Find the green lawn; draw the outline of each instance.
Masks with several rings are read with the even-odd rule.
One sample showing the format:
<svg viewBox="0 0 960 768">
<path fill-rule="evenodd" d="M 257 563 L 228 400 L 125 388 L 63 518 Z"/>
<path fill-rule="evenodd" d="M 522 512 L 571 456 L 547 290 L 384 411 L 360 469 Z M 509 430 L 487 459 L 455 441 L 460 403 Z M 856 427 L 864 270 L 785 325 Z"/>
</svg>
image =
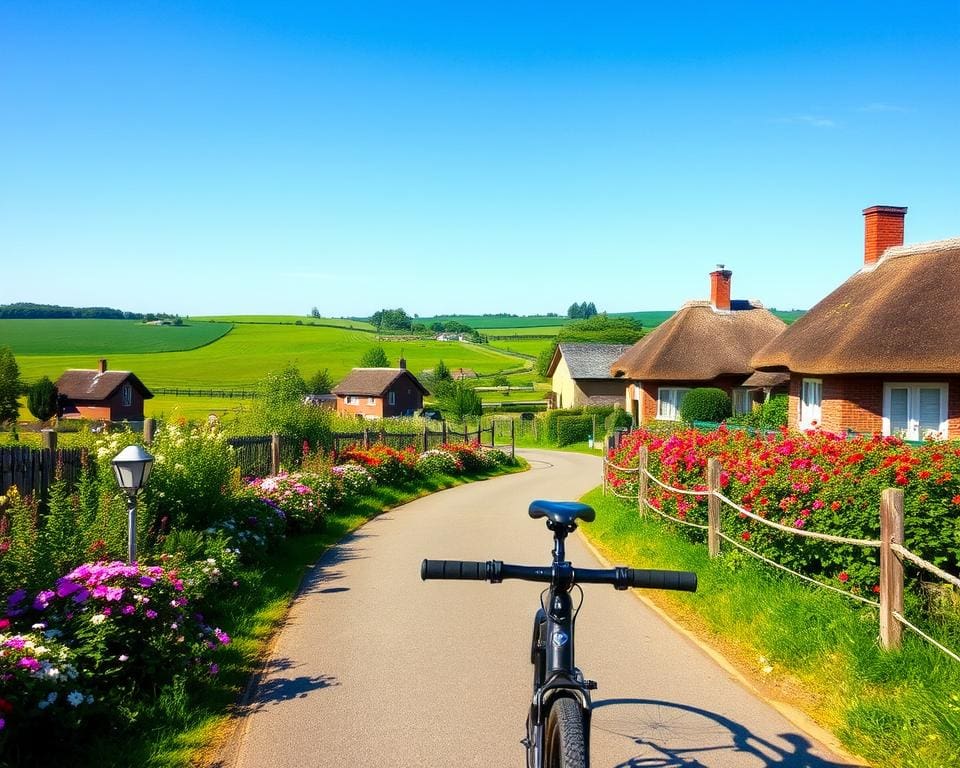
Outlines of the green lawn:
<svg viewBox="0 0 960 768">
<path fill-rule="evenodd" d="M 331 326 L 359 330 L 374 331 L 375 327 L 369 323 L 361 320 L 334 318 L 315 318 L 311 316 L 285 315 L 226 315 L 224 316 L 208 316 L 194 317 L 190 319 L 200 322 L 219 322 L 265 324 L 296 324 L 320 326 Z"/>
<path fill-rule="evenodd" d="M 513 339 L 509 340 L 494 340 L 490 341 L 488 346 L 493 349 L 501 350 L 506 352 L 535 357 L 539 355 L 544 348 L 548 347 L 552 344 L 552 340 L 540 339 Z"/>
<path fill-rule="evenodd" d="M 182 326 L 162 325 L 148 325 L 139 321 L 112 319 L 0 319 L 0 346 L 9 346 L 19 360 L 21 355 L 83 355 L 93 357 L 129 353 L 151 353 L 190 350 L 212 343 L 228 333 L 232 326 L 227 322 L 187 324 Z M 92 367 L 96 360 L 92 360 L 86 364 Z"/>
<path fill-rule="evenodd" d="M 326 367 L 336 382 L 357 365 L 365 351 L 378 342 L 383 346 L 391 363 L 396 366 L 402 352 L 409 369 L 415 373 L 434 367 L 441 357 L 450 369 L 465 367 L 486 374 L 517 368 L 523 361 L 485 346 L 432 341 L 378 341 L 366 332 L 330 327 L 261 324 L 237 324 L 233 331 L 207 346 L 189 351 L 142 354 L 116 353 L 108 349 L 96 354 L 42 355 L 16 354 L 23 378 L 30 382 L 45 374 L 55 380 L 66 368 L 94 368 L 97 355 L 108 357 L 110 369 L 134 371 L 148 387 L 249 388 L 271 371 L 293 362 L 306 377 Z"/>
</svg>

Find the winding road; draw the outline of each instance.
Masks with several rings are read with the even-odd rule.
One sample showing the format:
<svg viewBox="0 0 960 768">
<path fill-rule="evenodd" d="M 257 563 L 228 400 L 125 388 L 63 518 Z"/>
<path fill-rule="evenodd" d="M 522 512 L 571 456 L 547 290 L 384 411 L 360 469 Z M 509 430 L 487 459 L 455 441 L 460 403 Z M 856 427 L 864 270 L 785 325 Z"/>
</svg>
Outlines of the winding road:
<svg viewBox="0 0 960 768">
<path fill-rule="evenodd" d="M 600 459 L 573 453 L 526 451 L 530 472 L 459 487 L 418 500 L 373 520 L 325 554 L 311 572 L 290 611 L 264 675 L 245 710 L 240 728 L 215 765 L 224 768 L 383 766 L 524 766 L 522 739 L 530 691 L 529 645 L 532 620 L 541 587 L 532 583 L 420 582 L 421 558 L 483 560 L 494 559 L 527 564 L 548 564 L 552 541 L 542 522 L 530 520 L 525 511 L 532 498 L 575 499 L 600 482 Z M 850 764 L 808 736 L 737 682 L 687 638 L 675 632 L 639 600 L 608 587 L 588 587 L 577 627 L 577 664 L 597 682 L 591 748 L 593 768 L 653 768 L 660 767 L 829 768 Z M 568 540 L 567 555 L 575 564 L 600 567 L 584 543 L 576 535 Z"/>
</svg>

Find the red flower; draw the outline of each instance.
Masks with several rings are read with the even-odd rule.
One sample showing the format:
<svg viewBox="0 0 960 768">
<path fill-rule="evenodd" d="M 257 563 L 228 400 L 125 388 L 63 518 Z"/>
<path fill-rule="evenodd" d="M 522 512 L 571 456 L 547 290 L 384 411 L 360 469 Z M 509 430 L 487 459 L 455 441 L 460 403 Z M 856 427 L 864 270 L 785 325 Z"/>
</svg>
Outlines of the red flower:
<svg viewBox="0 0 960 768">
<path fill-rule="evenodd" d="M 960 494 L 956 494 L 952 499 L 952 503 L 956 505 L 960 505 Z"/>
<path fill-rule="evenodd" d="M 838 579 L 843 583 L 846 583 L 849 579 L 849 575 L 847 572 L 843 571 L 838 575 Z"/>
<path fill-rule="evenodd" d="M 751 538 L 751 533 L 748 531 L 743 531 L 741 535 L 742 540 L 745 541 L 749 541 Z"/>
<path fill-rule="evenodd" d="M 875 594 L 879 594 L 881 590 L 879 584 L 875 585 L 874 584 L 873 591 Z"/>
</svg>

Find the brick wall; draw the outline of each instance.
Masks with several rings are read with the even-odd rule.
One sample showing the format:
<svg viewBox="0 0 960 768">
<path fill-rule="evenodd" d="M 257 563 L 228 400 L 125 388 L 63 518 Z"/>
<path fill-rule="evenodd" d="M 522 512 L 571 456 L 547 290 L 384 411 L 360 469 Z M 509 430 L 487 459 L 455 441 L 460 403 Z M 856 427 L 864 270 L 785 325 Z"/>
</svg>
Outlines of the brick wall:
<svg viewBox="0 0 960 768">
<path fill-rule="evenodd" d="M 721 376 L 710 382 L 698 381 L 664 381 L 642 382 L 641 387 L 642 391 L 641 398 L 641 423 L 644 424 L 657 419 L 658 391 L 660 387 L 681 388 L 715 387 L 722 389 L 732 398 L 732 392 L 733 388 L 740 385 L 745 379 L 746 375 L 737 375 L 733 376 Z"/>
</svg>

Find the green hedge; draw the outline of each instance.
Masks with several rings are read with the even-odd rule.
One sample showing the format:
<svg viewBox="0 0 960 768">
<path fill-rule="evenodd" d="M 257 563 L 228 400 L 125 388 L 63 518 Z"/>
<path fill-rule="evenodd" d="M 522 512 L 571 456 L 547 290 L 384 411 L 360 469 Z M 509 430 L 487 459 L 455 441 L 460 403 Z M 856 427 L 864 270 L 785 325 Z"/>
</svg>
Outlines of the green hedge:
<svg viewBox="0 0 960 768">
<path fill-rule="evenodd" d="M 556 443 L 559 447 L 585 441 L 592 436 L 594 417 L 590 415 L 570 416 L 562 416 L 556 420 L 557 436 Z"/>
<path fill-rule="evenodd" d="M 608 435 L 613 434 L 619 428 L 628 428 L 632 426 L 632 416 L 624 410 L 616 407 L 604 420 L 604 432 Z"/>
<path fill-rule="evenodd" d="M 721 422 L 732 415 L 732 405 L 730 396 L 723 390 L 711 387 L 703 387 L 690 390 L 684 398 L 680 410 L 680 415 L 684 422 L 691 423 L 696 421 Z"/>
</svg>

